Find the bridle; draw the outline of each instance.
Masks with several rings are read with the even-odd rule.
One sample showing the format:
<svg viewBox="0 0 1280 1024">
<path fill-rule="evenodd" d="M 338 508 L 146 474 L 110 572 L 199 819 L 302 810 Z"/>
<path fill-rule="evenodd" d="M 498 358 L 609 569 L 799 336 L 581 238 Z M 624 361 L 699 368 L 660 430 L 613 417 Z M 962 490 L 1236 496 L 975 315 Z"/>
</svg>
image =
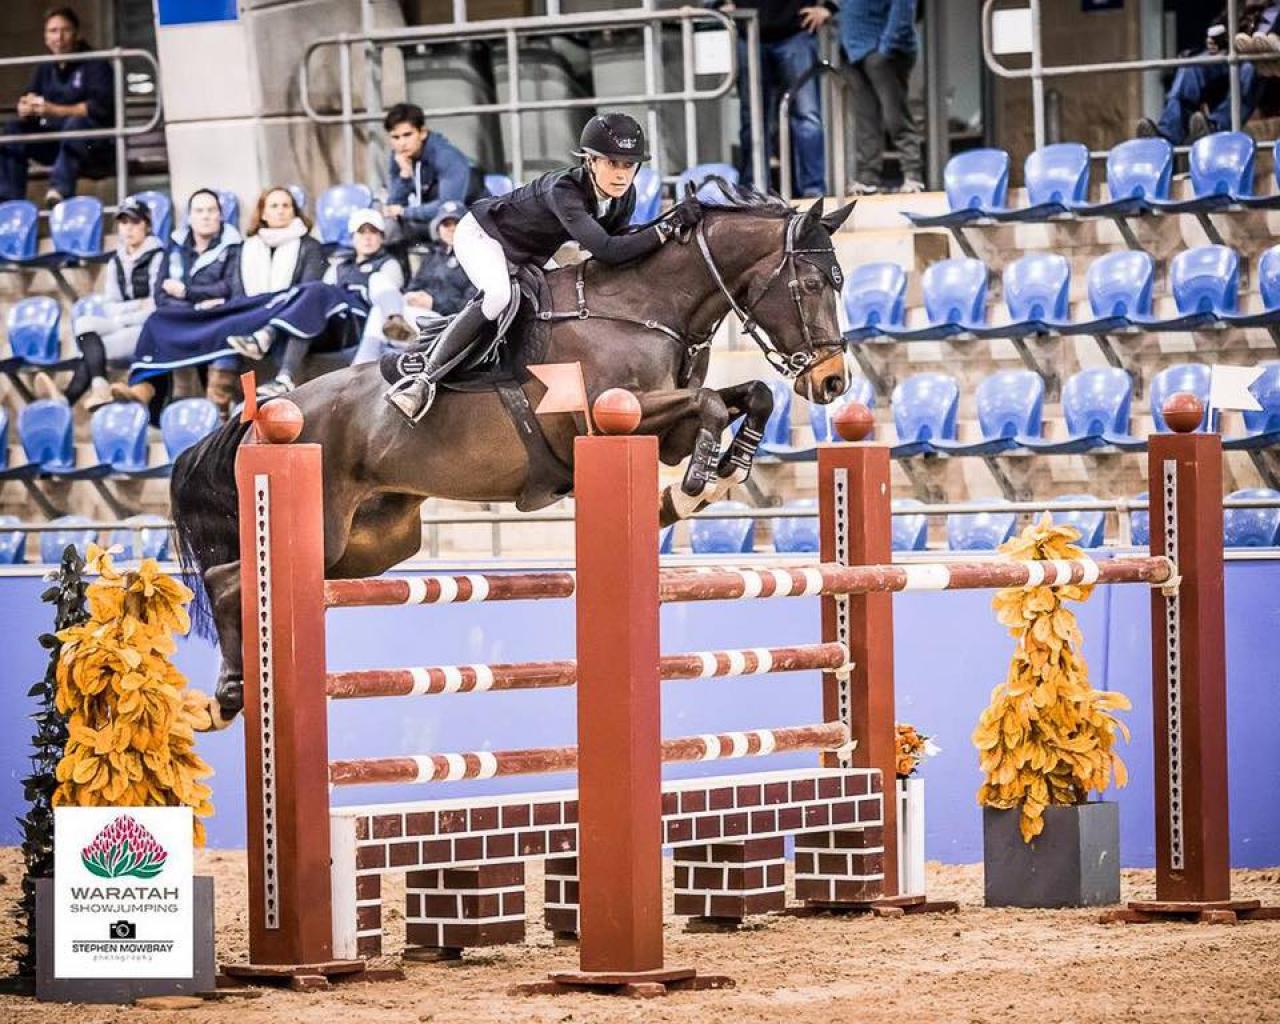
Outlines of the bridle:
<svg viewBox="0 0 1280 1024">
<path fill-rule="evenodd" d="M 794 379 L 835 355 L 844 351 L 844 341 L 840 338 L 815 344 L 813 333 L 802 302 L 798 260 L 828 254 L 828 250 L 798 248 L 799 227 L 804 219 L 800 214 L 792 213 L 787 221 L 783 256 L 778 264 L 752 295 L 750 289 L 744 303 L 739 303 L 728 286 L 710 250 L 703 221 L 697 224 L 695 235 L 700 253 L 714 282 L 729 304 L 731 312 L 737 317 L 743 329 L 755 342 L 771 366 L 783 376 Z M 791 274 L 787 286 L 795 305 L 805 344 L 805 350 L 789 353 L 783 352 L 768 336 L 762 333 L 753 314 L 756 307 L 788 267 Z M 841 282 L 839 265 L 833 263 L 830 276 L 837 290 Z"/>
</svg>

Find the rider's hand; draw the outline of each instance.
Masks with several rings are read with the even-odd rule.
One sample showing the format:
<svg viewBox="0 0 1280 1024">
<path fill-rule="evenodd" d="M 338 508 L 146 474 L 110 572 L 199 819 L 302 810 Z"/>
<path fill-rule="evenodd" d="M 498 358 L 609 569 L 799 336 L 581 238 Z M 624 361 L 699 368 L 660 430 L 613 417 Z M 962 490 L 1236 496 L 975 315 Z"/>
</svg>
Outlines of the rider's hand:
<svg viewBox="0 0 1280 1024">
<path fill-rule="evenodd" d="M 702 205 L 696 197 L 690 196 L 683 200 L 673 208 L 670 219 L 677 228 L 685 230 L 692 230 L 702 220 L 703 214 Z"/>
<path fill-rule="evenodd" d="M 831 10 L 823 5 L 815 5 L 800 8 L 800 15 L 803 29 L 811 33 L 815 33 L 825 25 L 831 19 Z"/>
</svg>

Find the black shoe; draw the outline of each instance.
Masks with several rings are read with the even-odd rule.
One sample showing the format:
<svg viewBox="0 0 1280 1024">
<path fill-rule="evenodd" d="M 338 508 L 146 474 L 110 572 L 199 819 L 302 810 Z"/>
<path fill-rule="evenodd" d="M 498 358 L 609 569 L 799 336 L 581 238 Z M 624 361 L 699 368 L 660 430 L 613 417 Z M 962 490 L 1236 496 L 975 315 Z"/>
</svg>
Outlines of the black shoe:
<svg viewBox="0 0 1280 1024">
<path fill-rule="evenodd" d="M 421 371 L 403 379 L 391 388 L 385 399 L 412 423 L 418 423 L 429 410 L 435 398 L 438 382 L 460 363 L 477 340 L 487 322 L 478 296 L 461 311 L 445 329 L 426 357 L 426 361 Z"/>
</svg>

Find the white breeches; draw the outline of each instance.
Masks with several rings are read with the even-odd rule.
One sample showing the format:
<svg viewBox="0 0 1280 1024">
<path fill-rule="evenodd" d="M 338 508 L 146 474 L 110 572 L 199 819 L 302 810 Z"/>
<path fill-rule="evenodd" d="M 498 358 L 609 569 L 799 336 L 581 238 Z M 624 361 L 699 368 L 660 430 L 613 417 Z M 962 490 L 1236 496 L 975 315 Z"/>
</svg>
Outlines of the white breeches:
<svg viewBox="0 0 1280 1024">
<path fill-rule="evenodd" d="M 468 213 L 457 225 L 454 240 L 454 249 L 457 259 L 473 285 L 483 293 L 482 312 L 486 319 L 493 321 L 498 319 L 508 306 L 511 298 L 509 268 L 502 245 L 486 232 L 472 214 Z"/>
</svg>

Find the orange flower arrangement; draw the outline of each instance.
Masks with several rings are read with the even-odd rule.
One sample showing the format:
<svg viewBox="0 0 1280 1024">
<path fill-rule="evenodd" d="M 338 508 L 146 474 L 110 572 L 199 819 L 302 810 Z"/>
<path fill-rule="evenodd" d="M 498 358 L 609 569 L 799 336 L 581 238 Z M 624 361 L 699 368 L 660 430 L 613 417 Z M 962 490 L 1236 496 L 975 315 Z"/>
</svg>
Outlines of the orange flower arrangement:
<svg viewBox="0 0 1280 1024">
<path fill-rule="evenodd" d="M 896 723 L 896 774 L 899 779 L 908 778 L 916 772 L 924 758 L 933 756 L 941 751 L 933 742 L 931 737 L 923 735 L 912 725 L 905 723 Z"/>
</svg>

